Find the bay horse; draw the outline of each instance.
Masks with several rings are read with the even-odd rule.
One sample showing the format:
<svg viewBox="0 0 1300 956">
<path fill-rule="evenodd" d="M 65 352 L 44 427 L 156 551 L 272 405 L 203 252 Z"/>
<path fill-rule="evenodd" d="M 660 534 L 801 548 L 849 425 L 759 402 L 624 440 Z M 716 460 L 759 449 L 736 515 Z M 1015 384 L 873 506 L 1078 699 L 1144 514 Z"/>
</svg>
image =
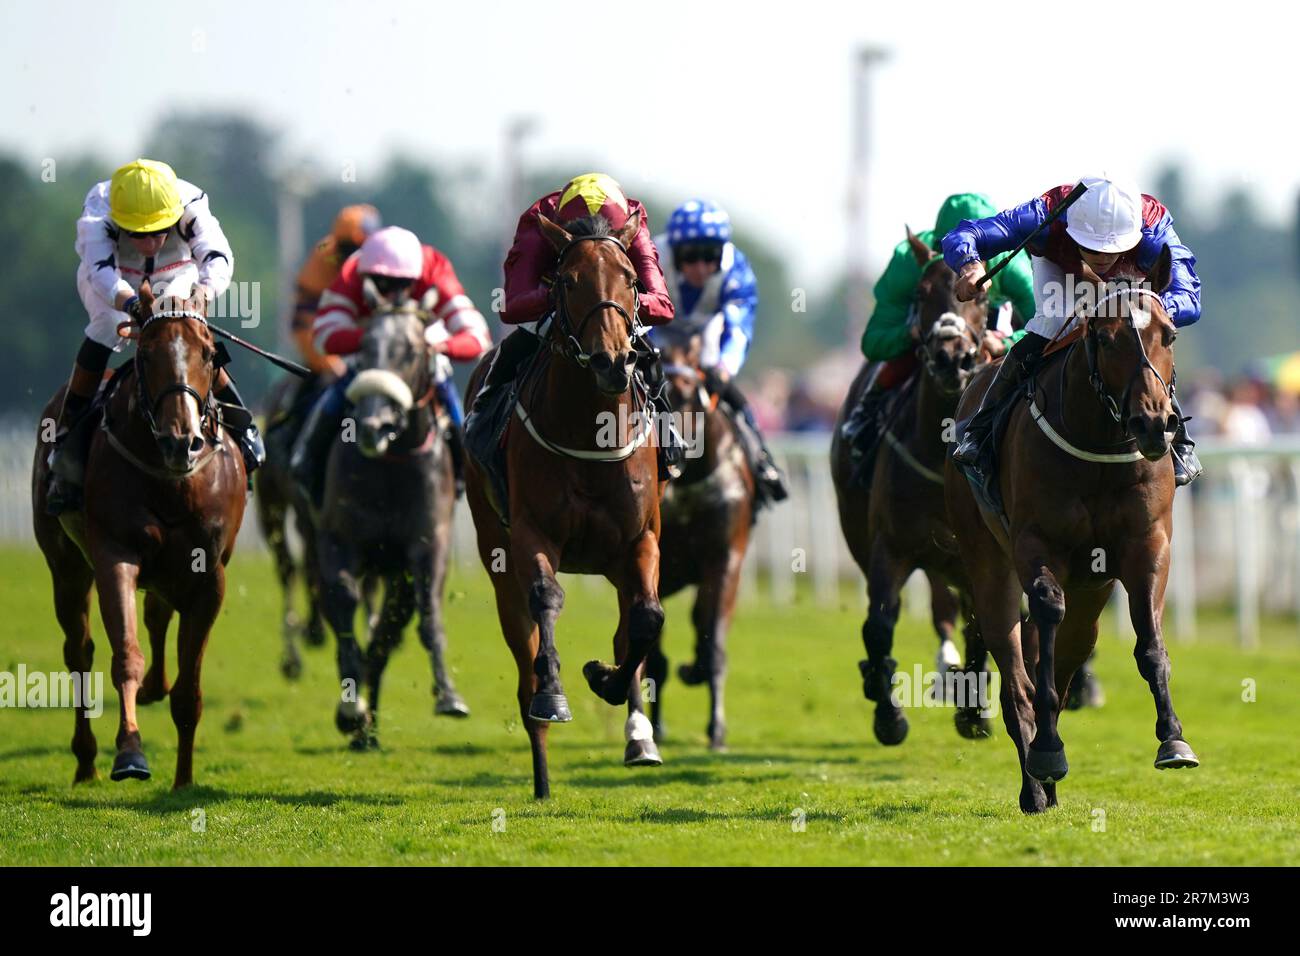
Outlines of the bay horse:
<svg viewBox="0 0 1300 956">
<path fill-rule="evenodd" d="M 1187 744 L 1169 692 L 1170 663 L 1161 628 L 1170 555 L 1174 474 L 1168 451 L 1179 422 L 1173 410 L 1175 328 L 1158 296 L 1170 282 L 1171 254 L 1166 246 L 1143 284 L 1127 284 L 1094 299 L 1091 309 L 1076 309 L 1076 338 L 1055 357 L 1042 363 L 1030 381 L 1028 401 L 1017 395 L 998 455 L 997 478 L 1005 513 L 997 516 L 979 506 L 966 479 L 949 460 L 946 470 L 946 494 L 952 523 L 971 582 L 981 631 L 1001 673 L 1001 710 L 1021 764 L 1020 809 L 1029 814 L 1056 805 L 1056 785 L 1069 767 L 1056 722 L 1073 677 L 1095 646 L 1100 615 L 1117 579 L 1123 583 L 1136 636 L 1134 652 L 1139 672 L 1148 683 L 1156 705 L 1157 769 L 1198 766 L 1199 760 Z M 983 370 L 960 401 L 960 417 L 972 415 L 995 369 Z M 1019 606 L 1024 592 L 1037 633 L 1021 628 Z M 1102 281 L 1084 265 L 1084 280 L 1100 290 Z"/>
<path fill-rule="evenodd" d="M 467 717 L 470 711 L 455 686 L 445 661 L 447 642 L 442 612 L 455 500 L 453 469 L 435 396 L 430 350 L 424 335 L 427 316 L 412 302 L 399 307 L 382 304 L 369 320 L 359 351 L 359 370 L 345 393 L 353 406 L 328 454 L 322 507 L 315 523 L 323 613 L 336 638 L 340 691 L 335 724 L 355 751 L 378 747 L 379 696 L 383 672 L 409 621 L 418 612 L 417 634 L 432 663 L 436 716 Z M 383 581 L 383 601 L 369 620 L 369 640 L 363 654 L 355 633 L 357 612 L 371 581 Z"/>
<path fill-rule="evenodd" d="M 841 426 L 857 406 L 870 379 L 868 364 L 857 375 L 841 410 L 832 438 L 831 465 L 842 531 L 854 559 L 866 578 L 869 610 L 861 632 L 868 658 L 859 663 L 865 697 L 876 704 L 872 729 L 880 744 L 901 745 L 908 732 L 908 721 L 891 692 L 896 663 L 891 654 L 903 586 L 914 571 L 923 570 L 931 584 L 933 623 L 941 643 L 940 693 L 950 685 L 973 692 L 974 680 L 943 681 L 951 665 L 943 662 L 959 609 L 965 613 L 966 675 L 983 675 L 987 657 L 974 620 L 964 575 L 947 518 L 942 470 L 946 453 L 945 431 L 953 425 L 958 399 L 983 356 L 982 343 L 987 315 L 987 298 L 984 294 L 964 304 L 954 296 L 955 275 L 939 255 L 907 230 L 912 253 L 923 270 L 912 311 L 920 337 L 916 352 L 921 364 L 910 390 L 898 396 L 883 429 L 869 488 L 854 484 L 850 441 L 843 437 Z M 977 700 L 956 700 L 955 723 L 960 735 L 974 739 L 989 736 L 988 723 Z M 961 599 L 955 602 L 951 587 Z"/>
<path fill-rule="evenodd" d="M 618 591 L 619 618 L 614 640 L 615 665 L 589 660 L 582 671 L 592 691 L 612 706 L 627 703 L 625 766 L 662 764 L 641 699 L 638 672 L 663 627 L 664 615 L 658 595 L 661 480 L 658 476 L 658 440 L 648 397 L 634 372 L 639 353 L 638 294 L 635 269 L 627 253 L 641 223 L 639 213 L 615 232 L 601 216 L 578 221 L 565 228 L 539 216 L 541 232 L 557 255 L 555 311 L 533 364 L 523 374 L 514 408 L 503 437 L 508 481 L 508 529 L 490 499 L 488 476 L 471 455 L 467 462 L 466 489 L 476 528 L 480 558 L 493 583 L 500 625 L 518 669 L 518 702 L 531 747 L 535 798 L 548 798 L 547 732 L 549 724 L 573 719 L 561 682 L 555 627 L 566 596 L 555 575 L 560 571 L 604 575 Z M 496 351 L 483 358 L 467 386 L 466 407 L 471 407 Z"/>
<path fill-rule="evenodd" d="M 267 453 L 267 460 L 254 474 L 256 516 L 264 538 L 272 552 L 283 600 L 281 623 L 282 644 L 281 671 L 287 679 L 297 679 L 302 673 L 302 660 L 298 645 L 300 638 L 313 647 L 324 646 L 326 637 L 320 603 L 318 560 L 310 509 L 288 471 L 295 432 L 288 425 L 298 417 L 291 415 L 300 380 L 293 376 L 286 376 L 276 383 L 267 399 L 267 427 L 263 429 Z M 295 555 L 289 541 L 288 528 L 291 515 L 301 546 L 301 555 Z M 294 594 L 301 580 L 307 615 L 301 617 L 295 607 Z"/>
<path fill-rule="evenodd" d="M 700 365 L 702 329 L 672 323 L 655 330 L 654 340 L 666 357 L 664 368 L 672 410 L 683 422 L 682 432 L 690 445 L 681 476 L 668 484 L 661 503 L 660 596 L 669 596 L 691 585 L 697 588 L 690 618 L 695 632 L 695 660 L 680 665 L 677 676 L 688 686 L 708 683 L 711 706 L 706 730 L 711 750 L 724 750 L 726 741 L 724 695 L 727 664 L 727 641 L 738 592 L 742 567 L 756 514 L 755 483 L 733 421 L 706 388 L 706 375 Z M 646 664 L 646 675 L 652 682 L 651 718 L 657 740 L 663 738 L 662 697 L 669 667 L 660 641 L 653 646 Z"/>
<path fill-rule="evenodd" d="M 120 372 L 103 408 L 104 419 L 92 437 L 87 459 L 83 507 L 55 518 L 46 514 L 48 444 L 38 434 L 32 482 L 34 531 L 53 579 L 55 613 L 65 637 L 64 661 L 71 672 L 91 672 L 94 651 L 89 624 L 91 588 L 95 588 L 112 653 L 111 676 L 119 697 L 119 722 L 111 780 L 150 779 L 136 707 L 169 695 L 178 741 L 174 790 L 192 784 L 195 736 L 202 709 L 200 678 L 205 648 L 225 595 L 225 572 L 245 510 L 246 469 L 237 443 L 220 424 L 221 409 L 212 392 L 219 373 L 215 343 L 203 315 L 176 299 L 156 299 L 147 279 L 138 291 L 148 318 L 118 332 L 138 341 L 131 368 Z M 77 760 L 76 783 L 96 778 L 97 744 L 85 711 L 77 708 L 72 748 Z M 165 671 L 165 635 L 174 613 L 179 613 L 177 681 L 169 689 Z M 148 673 L 137 635 L 136 590 L 145 591 L 144 617 L 152 653 Z M 61 389 L 44 408 L 43 419 L 53 418 L 63 401 Z"/>
</svg>

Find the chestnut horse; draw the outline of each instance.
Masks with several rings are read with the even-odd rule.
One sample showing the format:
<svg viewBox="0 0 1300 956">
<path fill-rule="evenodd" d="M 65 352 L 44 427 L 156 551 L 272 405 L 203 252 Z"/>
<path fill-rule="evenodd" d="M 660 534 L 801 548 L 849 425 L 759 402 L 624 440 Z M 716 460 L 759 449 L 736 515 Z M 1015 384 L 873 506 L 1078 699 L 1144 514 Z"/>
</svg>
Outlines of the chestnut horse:
<svg viewBox="0 0 1300 956">
<path fill-rule="evenodd" d="M 582 669 L 590 688 L 608 704 L 627 704 L 625 765 L 656 765 L 662 763 L 642 703 L 637 676 L 652 645 L 658 640 L 665 616 L 658 597 L 661 482 L 658 477 L 657 442 L 649 400 L 635 372 L 640 337 L 636 272 L 627 252 L 641 222 L 638 213 L 616 232 L 599 216 L 570 225 L 574 233 L 540 216 L 540 229 L 556 253 L 556 309 L 534 363 L 525 372 L 504 438 L 508 481 L 508 529 L 491 502 L 487 474 L 469 457 L 465 485 L 476 528 L 480 557 L 493 582 L 501 629 L 518 667 L 518 706 L 531 743 L 535 798 L 550 795 L 546 745 L 548 724 L 573 719 L 561 684 L 555 627 L 565 599 L 555 574 L 560 571 L 604 575 L 618 591 L 619 618 L 614 640 L 615 666 L 591 660 Z M 482 359 L 467 388 L 467 407 L 471 407 L 496 351 Z"/>
<path fill-rule="evenodd" d="M 221 410 L 212 393 L 217 374 L 215 342 L 202 314 L 180 307 L 157 310 L 148 280 L 138 292 L 150 316 L 129 334 L 138 340 L 133 367 L 119 377 L 116 389 L 107 399 L 103 424 L 95 433 L 87 459 L 83 509 L 54 518 L 45 514 L 48 445 L 38 437 L 33 472 L 34 530 L 52 576 L 56 616 L 65 635 L 64 658 L 70 672 L 90 672 L 94 656 L 89 624 L 91 585 L 98 590 L 100 610 L 112 651 L 111 676 L 121 702 L 112 780 L 150 778 L 137 719 L 137 706 L 169 695 L 178 744 L 174 789 L 191 784 L 195 735 L 202 708 L 200 676 L 205 646 L 224 599 L 225 573 L 245 508 L 245 466 L 236 442 L 219 423 Z M 72 748 L 77 759 L 76 782 L 94 779 L 97 744 L 84 710 L 76 709 Z M 164 662 L 166 632 L 174 611 L 179 614 L 177 683 L 168 690 Z M 152 651 L 147 675 L 137 634 L 136 590 L 145 590 L 144 618 Z M 53 418 L 62 402 L 62 389 L 46 405 L 44 417 Z"/>
<path fill-rule="evenodd" d="M 667 358 L 665 369 L 673 411 L 682 419 L 684 435 L 690 445 L 681 476 L 668 485 L 661 504 L 661 597 L 694 585 L 696 592 L 691 617 L 695 633 L 695 659 L 678 667 L 679 678 L 687 685 L 709 684 L 710 706 L 707 733 L 711 749 L 725 750 L 725 717 L 724 698 L 727 658 L 727 640 L 755 512 L 755 482 L 731 418 L 705 390 L 706 376 L 699 364 L 702 340 L 699 329 L 673 324 L 656 329 L 655 340 Z M 654 646 L 646 664 L 646 676 L 655 682 L 650 714 L 657 739 L 663 739 L 662 694 L 669 667 L 660 642 Z"/>
<path fill-rule="evenodd" d="M 1072 678 L 1095 646 L 1099 617 L 1117 579 L 1123 582 L 1136 635 L 1135 658 L 1156 702 L 1157 769 L 1197 766 L 1199 761 L 1186 742 L 1169 693 L 1170 665 L 1161 627 L 1170 555 L 1174 474 L 1168 451 L 1178 424 L 1172 405 L 1175 329 L 1157 293 L 1169 284 L 1171 257 L 1167 246 L 1147 278 L 1150 287 L 1124 286 L 1096 298 L 1093 308 L 1077 310 L 1081 336 L 1035 373 L 1028 401 L 1016 400 L 1000 450 L 997 477 L 1006 515 L 994 515 L 980 508 L 965 478 L 950 461 L 944 477 L 951 519 L 971 581 L 980 629 L 1000 671 L 1002 717 L 1018 753 L 1022 772 L 1020 809 L 1034 813 L 1056 804 L 1055 785 L 1069 770 L 1056 722 Z M 979 374 L 959 404 L 963 419 L 973 412 L 995 369 Z M 1021 631 L 1020 593 L 1026 594 L 1038 637 Z M 1100 288 L 1100 280 L 1084 266 L 1084 279 Z"/>
<path fill-rule="evenodd" d="M 913 311 L 919 332 L 917 351 L 921 366 L 911 390 L 899 397 L 884 427 L 868 490 L 854 484 L 850 448 L 839 427 L 856 406 L 869 379 L 867 364 L 856 378 L 845 401 L 832 438 L 831 463 L 842 530 L 851 553 L 866 578 L 869 608 L 861 633 L 868 657 L 859 663 L 865 697 L 876 704 L 872 730 L 882 745 L 900 745 L 908 734 L 908 720 L 890 692 L 897 663 L 891 654 L 903 586 L 914 570 L 924 570 L 931 583 L 933 620 L 943 648 L 950 642 L 958 606 L 966 612 L 966 674 L 983 675 L 987 657 L 971 614 L 966 582 L 947 521 L 942 472 L 946 451 L 945 431 L 952 427 L 958 399 L 980 359 L 987 309 L 985 295 L 963 304 L 954 297 L 955 275 L 941 257 L 908 231 L 912 253 L 923 269 Z M 988 723 L 977 700 L 958 700 L 954 717 L 959 734 L 969 738 L 989 737 Z M 975 691 L 975 680 L 944 681 L 942 689 Z M 949 669 L 940 650 L 940 680 Z M 950 587 L 960 595 L 960 604 L 954 602 Z"/>
</svg>

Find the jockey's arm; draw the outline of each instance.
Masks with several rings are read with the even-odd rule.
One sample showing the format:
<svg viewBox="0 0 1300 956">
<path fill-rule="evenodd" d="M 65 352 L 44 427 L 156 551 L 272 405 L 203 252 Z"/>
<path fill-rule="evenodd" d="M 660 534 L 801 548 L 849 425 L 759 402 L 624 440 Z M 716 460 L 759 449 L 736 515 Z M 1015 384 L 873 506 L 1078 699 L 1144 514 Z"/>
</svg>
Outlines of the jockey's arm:
<svg viewBox="0 0 1300 956">
<path fill-rule="evenodd" d="M 1027 322 L 1035 315 L 1036 307 L 1032 271 L 1028 256 L 1023 255 L 1013 258 L 993 279 L 990 285 L 990 302 L 995 307 L 1006 301 L 1010 301 L 1023 322 Z M 990 269 L 999 263 L 1003 257 L 995 257 L 989 264 Z"/>
<path fill-rule="evenodd" d="M 504 300 L 500 314 L 501 322 L 511 325 L 536 321 L 545 316 L 551 309 L 551 293 L 548 275 L 553 271 L 555 256 L 540 231 L 535 211 L 530 209 L 520 218 L 513 243 L 504 264 Z"/>
<path fill-rule="evenodd" d="M 674 307 L 665 282 L 657 251 L 649 230 L 648 217 L 642 208 L 639 228 L 628 253 L 637 274 L 640 291 L 638 318 L 644 324 L 653 326 L 670 322 L 674 316 Z"/>
<path fill-rule="evenodd" d="M 1137 263 L 1139 268 L 1146 270 L 1153 267 L 1164 245 L 1168 245 L 1172 256 L 1172 267 L 1170 284 L 1161 297 L 1165 307 L 1176 327 L 1190 325 L 1201 317 L 1200 281 L 1195 271 L 1195 257 L 1188 247 L 1184 245 L 1173 228 L 1172 218 L 1166 210 L 1154 227 L 1145 229 L 1137 251 Z"/>
<path fill-rule="evenodd" d="M 967 265 L 988 260 L 1002 253 L 1011 251 L 1039 225 L 1047 215 L 1046 205 L 1042 197 L 1036 197 L 1028 202 L 1001 212 L 994 216 L 976 220 L 963 220 L 943 237 L 942 248 L 946 262 L 959 276 Z"/>
<path fill-rule="evenodd" d="M 421 306 L 432 314 L 432 320 L 426 330 L 426 339 L 433 348 L 455 361 L 472 361 L 482 355 L 491 345 L 491 338 L 486 321 L 465 291 L 448 259 L 435 250 L 426 268 L 426 277 L 429 287 L 422 298 Z"/>
<path fill-rule="evenodd" d="M 210 298 L 219 297 L 228 289 L 233 276 L 233 252 L 217 218 L 210 211 L 206 192 L 201 194 L 186 205 L 180 221 L 177 225 L 181 236 L 188 244 L 199 273 L 198 284 L 206 288 Z"/>
<path fill-rule="evenodd" d="M 346 355 L 359 350 L 363 331 L 358 322 L 362 302 L 361 277 L 354 269 L 345 268 L 322 295 L 317 315 L 312 327 L 313 344 L 319 352 L 335 355 Z"/>
<path fill-rule="evenodd" d="M 874 308 L 861 339 L 862 352 L 869 361 L 888 361 L 903 355 L 914 346 L 907 324 L 911 304 L 920 276 L 920 269 L 908 243 L 904 241 L 897 245 L 889 263 L 873 288 Z"/>
<path fill-rule="evenodd" d="M 116 239 L 119 234 L 109 219 L 109 209 L 106 190 L 97 185 L 87 194 L 82 214 L 77 223 L 76 248 L 89 277 L 91 285 L 102 300 L 120 311 L 127 300 L 135 294 L 133 289 L 122 277 L 116 261 Z"/>
<path fill-rule="evenodd" d="M 758 304 L 758 290 L 756 277 L 746 257 L 737 248 L 734 252 L 735 261 L 723 282 L 719 306 L 723 317 L 723 329 L 719 345 L 719 363 L 731 377 L 737 375 L 741 369 L 754 336 L 755 322 Z"/>
</svg>

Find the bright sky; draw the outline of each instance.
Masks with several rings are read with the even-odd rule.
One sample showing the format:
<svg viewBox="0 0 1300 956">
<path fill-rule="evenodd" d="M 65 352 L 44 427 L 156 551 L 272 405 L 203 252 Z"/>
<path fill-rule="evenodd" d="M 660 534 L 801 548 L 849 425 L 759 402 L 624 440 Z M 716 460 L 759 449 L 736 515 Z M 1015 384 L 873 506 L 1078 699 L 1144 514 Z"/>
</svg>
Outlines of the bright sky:
<svg viewBox="0 0 1300 956">
<path fill-rule="evenodd" d="M 177 105 L 243 110 L 283 131 L 289 144 L 324 170 L 355 162 L 360 179 L 375 172 L 391 148 L 487 170 L 499 182 L 506 118 L 535 115 L 539 127 L 524 149 L 528 162 L 613 173 L 634 196 L 639 188 L 670 196 L 710 195 L 789 256 L 794 282 L 815 287 L 841 266 L 846 250 L 853 51 L 868 43 L 891 51 L 874 75 L 868 255 L 878 265 L 909 223 L 926 228 L 947 193 L 976 188 L 1004 207 L 1089 171 L 1127 174 L 1143 187 L 1166 158 L 1185 159 L 1195 188 L 1212 200 L 1227 186 L 1248 183 L 1268 215 L 1290 217 L 1300 188 L 1299 127 L 1289 100 L 1294 83 L 1294 31 L 1275 4 L 944 2 L 910 4 L 678 2 L 326 2 L 284 4 L 230 0 L 162 9 L 154 2 L 6 5 L 0 51 L 8 78 L 0 112 L 0 145 L 37 161 L 92 147 L 108 158 L 133 159 L 145 132 L 160 112 Z"/>
</svg>

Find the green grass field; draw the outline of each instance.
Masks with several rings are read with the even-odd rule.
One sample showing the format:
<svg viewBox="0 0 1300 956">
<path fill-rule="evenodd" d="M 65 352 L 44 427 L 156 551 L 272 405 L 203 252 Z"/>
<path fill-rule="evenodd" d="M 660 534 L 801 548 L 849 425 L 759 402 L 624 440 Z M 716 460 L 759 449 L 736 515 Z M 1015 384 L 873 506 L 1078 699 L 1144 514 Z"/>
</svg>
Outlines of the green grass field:
<svg viewBox="0 0 1300 956">
<path fill-rule="evenodd" d="M 1061 727 L 1072 767 L 1055 810 L 1027 819 L 1017 808 L 1018 775 L 1013 751 L 998 719 L 989 741 L 961 740 L 946 709 L 917 708 L 907 742 L 889 750 L 874 742 L 858 673 L 860 597 L 847 592 L 843 608 L 743 606 L 733 628 L 728 708 L 730 752 L 713 755 L 704 744 L 706 690 L 670 682 L 663 691 L 669 735 L 661 768 L 623 768 L 622 712 L 595 699 L 579 672 L 589 657 L 610 658 L 613 594 L 570 577 L 559 645 L 575 722 L 551 729 L 552 800 L 533 802 L 526 735 L 518 720 L 512 663 L 497 629 L 488 584 L 481 574 L 453 574 L 447 613 L 452 662 L 473 716 L 464 722 L 432 717 L 429 662 L 410 633 L 388 669 L 380 752 L 350 754 L 331 721 L 337 692 L 332 649 L 308 649 L 303 680 L 290 684 L 279 675 L 278 597 L 267 559 L 244 554 L 233 561 L 226 605 L 207 652 L 194 788 L 171 794 L 176 735 L 165 703 L 142 709 L 141 726 L 154 777 L 150 782 L 109 783 L 117 699 L 106 677 L 106 713 L 95 723 L 102 780 L 72 787 L 71 714 L 52 710 L 0 710 L 0 864 L 439 864 L 682 865 L 1293 864 L 1300 846 L 1300 762 L 1294 736 L 1300 714 L 1300 637 L 1294 622 L 1274 622 L 1262 650 L 1246 654 L 1231 644 L 1227 617 L 1205 619 L 1197 643 L 1172 645 L 1175 704 L 1203 766 L 1192 771 L 1155 771 L 1154 707 L 1125 643 L 1103 632 L 1098 670 L 1109 696 L 1105 709 L 1065 714 Z M 47 572 L 36 550 L 0 550 L 0 669 L 61 670 L 61 636 L 53 620 Z M 906 620 L 895 644 L 901 668 L 933 661 L 934 643 L 927 624 Z M 669 601 L 665 646 L 674 666 L 689 653 L 688 604 Z M 96 665 L 107 672 L 109 648 L 96 618 Z M 1256 681 L 1257 701 L 1241 700 L 1245 679 Z"/>
</svg>

